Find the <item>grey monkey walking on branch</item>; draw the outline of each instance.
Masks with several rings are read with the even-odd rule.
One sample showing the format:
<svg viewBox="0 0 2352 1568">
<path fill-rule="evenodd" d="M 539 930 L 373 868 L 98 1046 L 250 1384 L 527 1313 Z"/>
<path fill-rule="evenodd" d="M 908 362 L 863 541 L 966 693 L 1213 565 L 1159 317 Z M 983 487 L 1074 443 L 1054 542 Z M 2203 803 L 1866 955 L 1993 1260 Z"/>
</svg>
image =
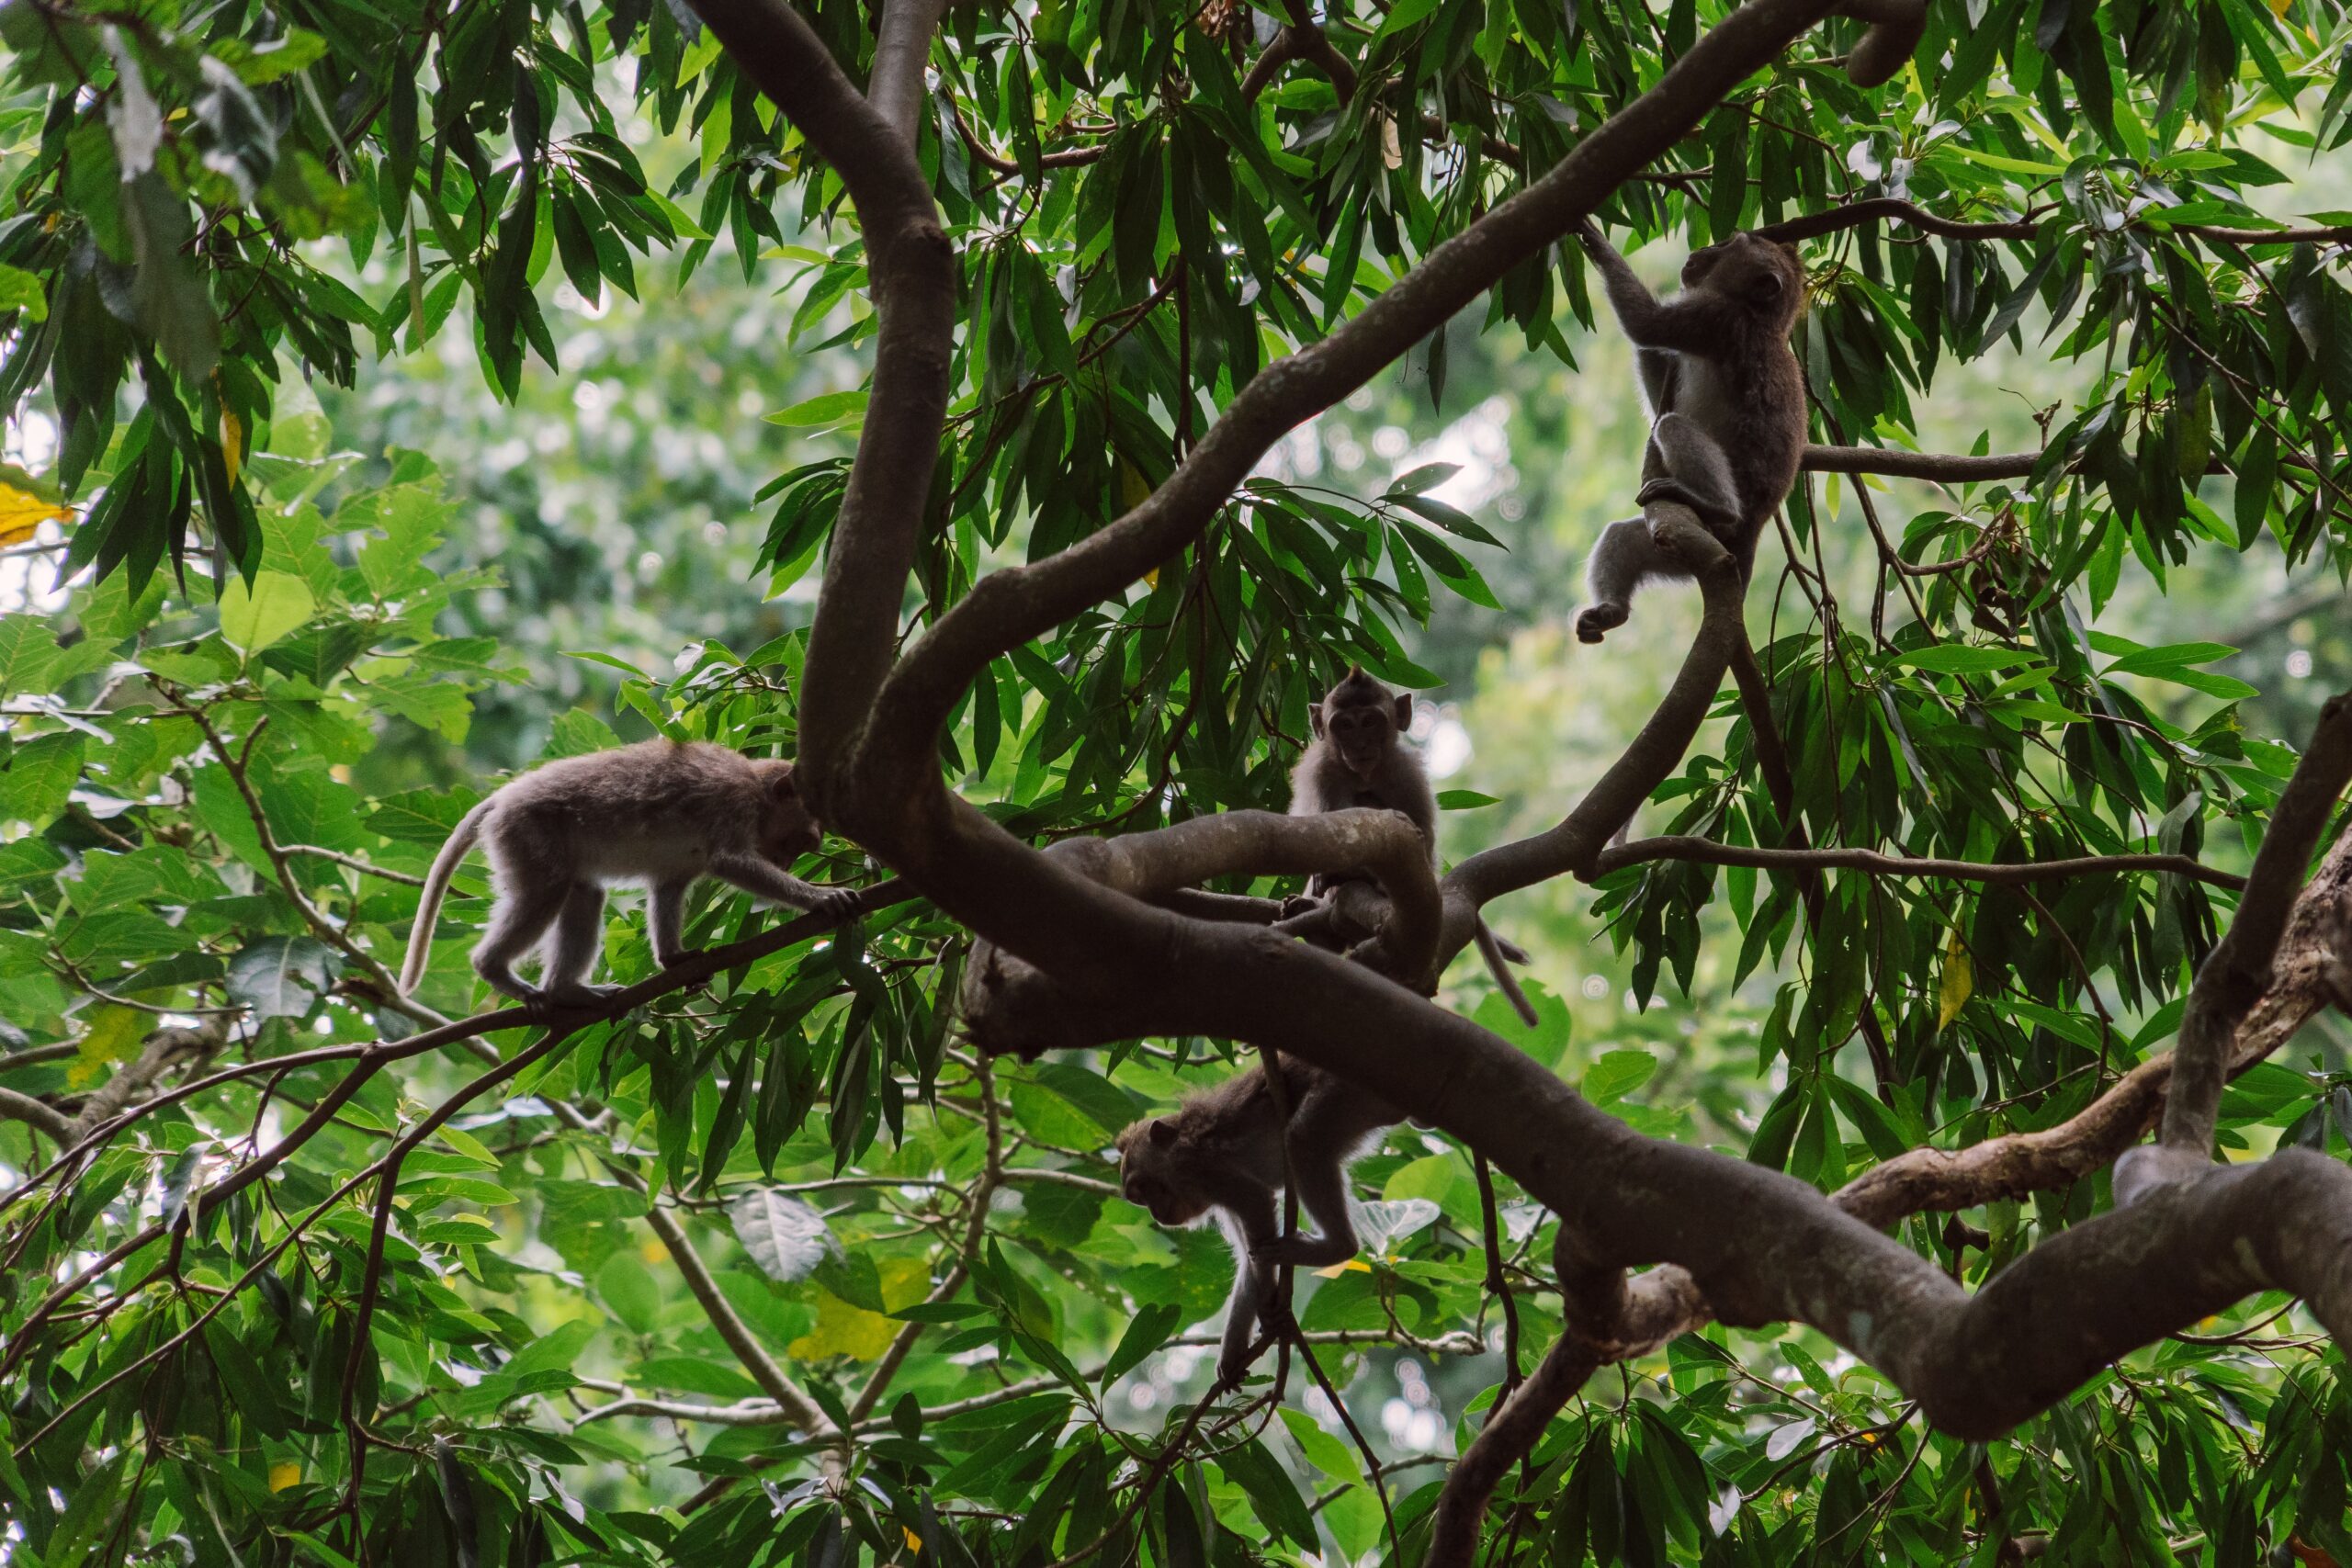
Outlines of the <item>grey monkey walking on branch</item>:
<svg viewBox="0 0 2352 1568">
<path fill-rule="evenodd" d="M 1438 807 L 1420 759 L 1400 743 L 1411 721 L 1412 695 L 1395 693 L 1359 667 L 1353 666 L 1309 712 L 1314 738 L 1295 767 L 1289 816 L 1306 816 L 1364 806 L 1398 811 L 1411 819 L 1428 846 L 1433 865 L 1437 859 Z M 1526 953 L 1498 938 L 1480 916 L 1475 926 L 1476 942 L 1492 977 L 1525 1023 L 1534 1027 L 1538 1017 L 1507 963 L 1527 963 Z M 1320 895 L 1341 877 L 1317 876 L 1309 884 L 1309 894 Z"/>
<path fill-rule="evenodd" d="M 1638 500 L 1678 502 L 1689 507 L 1737 559 L 1744 580 L 1752 570 L 1758 538 L 1796 479 L 1807 435 L 1804 378 L 1788 338 L 1804 299 L 1804 267 L 1792 247 L 1746 232 L 1692 253 L 1682 272 L 1683 290 L 1667 302 L 1657 299 L 1589 221 L 1579 238 L 1600 272 L 1613 312 L 1636 351 L 1636 368 L 1654 416 Z M 1626 621 L 1634 591 L 1650 579 L 1687 576 L 1683 567 L 1657 546 L 1644 516 L 1611 523 L 1603 530 L 1588 565 L 1589 605 L 1576 617 L 1577 637 L 1592 644 Z"/>
<path fill-rule="evenodd" d="M 689 953 L 681 942 L 684 898 L 693 883 L 707 875 L 797 909 L 846 919 L 859 908 L 855 889 L 820 887 L 790 875 L 790 864 L 820 844 L 823 830 L 802 799 L 789 761 L 751 758 L 720 744 L 656 740 L 546 763 L 505 784 L 466 814 L 440 851 L 425 878 L 401 977 L 401 992 L 413 992 L 424 972 L 438 911 L 457 867 L 478 840 L 491 862 L 497 890 L 490 924 L 472 958 L 482 979 L 501 993 L 534 1007 L 596 1005 L 623 987 L 586 983 L 600 951 L 606 886 L 640 882 L 650 888 L 649 925 L 656 961 L 665 968 Z M 549 936 L 538 987 L 516 977 L 513 964 Z"/>
</svg>

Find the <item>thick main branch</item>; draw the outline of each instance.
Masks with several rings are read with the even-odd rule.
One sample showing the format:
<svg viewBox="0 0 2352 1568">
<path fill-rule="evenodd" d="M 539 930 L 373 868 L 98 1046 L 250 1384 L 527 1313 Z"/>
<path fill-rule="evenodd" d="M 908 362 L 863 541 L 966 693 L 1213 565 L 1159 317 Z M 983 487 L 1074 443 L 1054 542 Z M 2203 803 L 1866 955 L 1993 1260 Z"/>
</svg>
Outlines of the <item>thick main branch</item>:
<svg viewBox="0 0 2352 1568">
<path fill-rule="evenodd" d="M 873 302 L 879 319 L 870 405 L 830 545 L 804 675 L 798 716 L 805 785 L 820 815 L 832 821 L 852 784 L 837 772 L 847 765 L 896 647 L 903 593 L 913 562 L 947 403 L 956 302 L 953 255 L 910 138 L 939 0 L 893 0 L 883 17 L 874 101 L 858 93 L 796 9 L 783 0 L 688 0 L 735 63 L 777 107 L 847 185 L 866 243 Z"/>
</svg>

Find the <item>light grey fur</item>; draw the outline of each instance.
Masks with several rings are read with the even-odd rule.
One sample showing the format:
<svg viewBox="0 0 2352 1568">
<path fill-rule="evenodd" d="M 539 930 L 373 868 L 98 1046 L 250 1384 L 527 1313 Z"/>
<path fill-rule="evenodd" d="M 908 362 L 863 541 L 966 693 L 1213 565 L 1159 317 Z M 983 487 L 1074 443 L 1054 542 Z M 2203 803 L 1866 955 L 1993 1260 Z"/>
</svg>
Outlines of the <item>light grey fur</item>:
<svg viewBox="0 0 2352 1568">
<path fill-rule="evenodd" d="M 854 889 L 820 887 L 789 874 L 789 865 L 821 841 L 821 828 L 801 800 L 790 761 L 751 758 L 721 745 L 662 739 L 547 763 L 507 783 L 465 815 L 437 855 L 421 897 L 401 978 L 402 992 L 413 991 L 424 972 L 436 918 L 454 871 L 476 841 L 486 850 L 497 891 L 489 925 L 472 957 L 478 974 L 496 990 L 529 1005 L 593 1006 L 621 988 L 586 983 L 600 953 L 605 886 L 639 883 L 649 887 L 649 928 L 657 962 L 665 967 L 688 955 L 681 942 L 684 897 L 695 882 L 708 875 L 791 908 L 845 919 L 858 909 Z M 512 965 L 548 938 L 539 987 L 518 979 Z"/>
</svg>

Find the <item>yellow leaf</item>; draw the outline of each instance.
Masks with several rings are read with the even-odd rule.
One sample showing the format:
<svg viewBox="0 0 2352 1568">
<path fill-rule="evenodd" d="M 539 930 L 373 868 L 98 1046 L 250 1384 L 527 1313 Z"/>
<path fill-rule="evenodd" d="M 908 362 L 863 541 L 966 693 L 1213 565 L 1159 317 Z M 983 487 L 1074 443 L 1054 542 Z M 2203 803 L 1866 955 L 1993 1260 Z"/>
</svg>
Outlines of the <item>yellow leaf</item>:
<svg viewBox="0 0 2352 1568">
<path fill-rule="evenodd" d="M 667 1248 L 659 1239 L 649 1239 L 640 1245 L 638 1250 L 641 1259 L 649 1265 L 657 1265 L 666 1263 L 670 1256 Z"/>
<path fill-rule="evenodd" d="M 243 426 L 237 415 L 224 405 L 221 411 L 220 438 L 223 453 L 227 479 L 232 485 L 237 481 L 241 468 Z"/>
<path fill-rule="evenodd" d="M 1336 1279 L 1348 1272 L 1360 1271 L 1368 1273 L 1372 1271 L 1369 1264 L 1360 1258 L 1351 1258 L 1341 1263 L 1315 1270 L 1317 1277 L 1326 1279 Z"/>
<path fill-rule="evenodd" d="M 840 1355 L 861 1362 L 877 1359 L 887 1349 L 899 1326 L 894 1320 L 856 1306 L 820 1288 L 817 1294 L 817 1321 L 808 1334 L 786 1345 L 787 1355 L 805 1361 Z"/>
<path fill-rule="evenodd" d="M 1123 511 L 1131 510 L 1149 498 L 1151 488 L 1142 471 L 1122 456 L 1116 462 L 1121 507 Z"/>
<path fill-rule="evenodd" d="M 271 1465 L 268 1473 L 268 1485 L 272 1493 L 283 1492 L 300 1483 L 301 1479 L 301 1467 L 297 1461 L 280 1461 Z"/>
<path fill-rule="evenodd" d="M 77 1044 L 76 1055 L 67 1069 L 67 1087 L 76 1089 L 87 1089 L 104 1078 L 110 1066 L 137 1056 L 145 1030 L 145 1017 L 130 1008 L 105 1004 L 85 1013 L 88 1027 Z"/>
<path fill-rule="evenodd" d="M 820 1287 L 818 1292 L 818 1318 L 810 1333 L 786 1346 L 787 1354 L 801 1360 L 838 1355 L 866 1362 L 880 1358 L 903 1325 L 898 1320 L 865 1310 L 833 1295 Z M 898 1311 L 924 1298 L 931 1279 L 927 1264 L 918 1258 L 881 1261 L 877 1269 L 881 1300 L 890 1311 Z"/>
<path fill-rule="evenodd" d="M 919 1556 L 922 1550 L 922 1542 L 915 1533 L 902 1525 L 902 1534 L 910 1552 Z"/>
<path fill-rule="evenodd" d="M 1973 968 L 1971 961 L 1955 929 L 1948 944 L 1939 993 L 1938 1032 L 1950 1024 L 1973 995 Z"/>
<path fill-rule="evenodd" d="M 33 538 L 40 524 L 49 520 L 70 525 L 74 520 L 72 510 L 0 480 L 0 548 L 28 542 Z"/>
</svg>

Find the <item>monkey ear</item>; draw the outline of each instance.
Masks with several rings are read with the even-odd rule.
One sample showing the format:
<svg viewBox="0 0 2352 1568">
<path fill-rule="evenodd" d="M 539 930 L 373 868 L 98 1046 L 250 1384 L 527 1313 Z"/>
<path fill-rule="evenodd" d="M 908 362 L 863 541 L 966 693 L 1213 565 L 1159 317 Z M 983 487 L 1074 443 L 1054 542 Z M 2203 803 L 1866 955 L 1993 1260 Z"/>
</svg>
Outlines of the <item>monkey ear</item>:
<svg viewBox="0 0 2352 1568">
<path fill-rule="evenodd" d="M 1764 268 L 1758 271 L 1748 283 L 1748 293 L 1757 303 L 1764 305 L 1777 305 L 1782 301 L 1787 286 L 1786 280 L 1776 268 Z"/>
<path fill-rule="evenodd" d="M 1149 1124 L 1148 1134 L 1151 1141 L 1155 1145 L 1165 1146 L 1176 1141 L 1177 1134 L 1175 1126 L 1170 1119 L 1165 1117 L 1154 1118 Z"/>
<path fill-rule="evenodd" d="M 1311 702 L 1309 705 L 1310 727 L 1313 734 L 1319 739 L 1326 733 L 1324 704 L 1320 702 Z"/>
<path fill-rule="evenodd" d="M 1350 682 L 1362 682 L 1367 678 L 1362 665 L 1358 662 L 1351 662 L 1350 666 L 1345 679 Z"/>
<path fill-rule="evenodd" d="M 1396 728 L 1400 733 L 1409 729 L 1412 720 L 1413 698 L 1410 694 L 1401 694 L 1395 699 L 1395 720 Z"/>
<path fill-rule="evenodd" d="M 783 802 L 797 799 L 799 794 L 794 769 L 790 763 L 785 763 L 770 770 L 766 784 L 766 792 L 773 800 Z"/>
</svg>

